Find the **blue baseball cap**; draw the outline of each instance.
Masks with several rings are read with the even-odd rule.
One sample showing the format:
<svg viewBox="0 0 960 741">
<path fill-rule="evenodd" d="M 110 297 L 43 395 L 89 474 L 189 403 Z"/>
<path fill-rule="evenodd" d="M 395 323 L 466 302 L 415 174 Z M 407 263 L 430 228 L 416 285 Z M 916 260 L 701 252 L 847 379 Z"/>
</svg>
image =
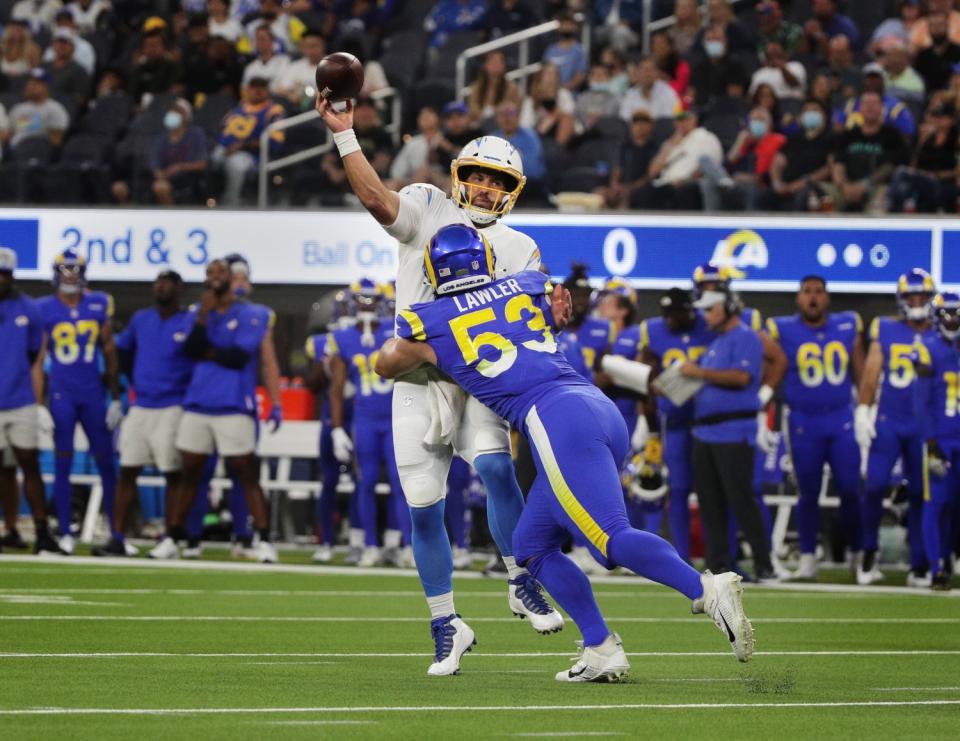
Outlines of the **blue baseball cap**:
<svg viewBox="0 0 960 741">
<path fill-rule="evenodd" d="M 47 70 L 41 67 L 32 68 L 29 73 L 30 78 L 38 80 L 43 82 L 49 84 L 51 80 L 51 75 Z"/>
<path fill-rule="evenodd" d="M 442 110 L 442 115 L 447 116 L 455 113 L 464 114 L 468 114 L 468 109 L 465 103 L 458 101 L 452 101 L 445 105 Z"/>
</svg>

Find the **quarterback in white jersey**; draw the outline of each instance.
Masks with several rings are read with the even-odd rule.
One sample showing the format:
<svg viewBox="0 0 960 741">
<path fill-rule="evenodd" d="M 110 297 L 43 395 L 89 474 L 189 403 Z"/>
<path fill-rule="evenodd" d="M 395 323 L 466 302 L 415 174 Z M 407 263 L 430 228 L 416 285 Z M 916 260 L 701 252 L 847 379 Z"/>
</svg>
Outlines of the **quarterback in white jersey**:
<svg viewBox="0 0 960 741">
<path fill-rule="evenodd" d="M 512 556 L 512 535 L 524 505 L 510 456 L 509 426 L 505 422 L 434 369 L 421 369 L 395 381 L 392 418 L 396 461 L 404 494 L 411 510 L 414 558 L 432 616 L 431 631 L 436 646 L 435 660 L 428 670 L 430 676 L 457 674 L 461 658 L 475 643 L 474 633 L 455 612 L 452 588 L 452 552 L 443 521 L 448 468 L 454 451 L 477 469 L 486 490 L 489 527 L 508 569 L 508 605 L 513 614 L 529 618 L 534 629 L 543 634 L 562 629 L 563 619 L 543 597 L 539 583 Z M 414 184 L 398 192 L 387 189 L 362 153 L 353 128 L 353 105 L 348 102 L 344 111 L 335 111 L 331 103 L 319 96 L 316 108 L 332 133 L 352 189 L 366 209 L 400 244 L 396 295 L 398 312 L 418 302 L 433 300 L 433 292 L 425 271 L 424 251 L 434 234 L 443 226 L 458 223 L 479 227 L 495 252 L 497 278 L 540 266 L 540 253 L 532 239 L 498 222 L 513 206 L 525 183 L 520 153 L 507 141 L 497 137 L 480 137 L 467 144 L 452 165 L 452 197 L 432 185 Z"/>
</svg>

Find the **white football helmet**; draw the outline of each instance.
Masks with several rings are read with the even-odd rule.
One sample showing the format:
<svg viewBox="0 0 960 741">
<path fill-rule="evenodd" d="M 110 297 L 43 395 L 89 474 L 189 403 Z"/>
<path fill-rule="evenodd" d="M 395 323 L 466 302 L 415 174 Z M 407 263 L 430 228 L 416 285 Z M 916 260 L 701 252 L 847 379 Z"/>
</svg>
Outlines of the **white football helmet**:
<svg viewBox="0 0 960 741">
<path fill-rule="evenodd" d="M 473 140 L 464 147 L 451 165 L 452 185 L 452 196 L 460 206 L 468 211 L 471 221 L 479 225 L 488 224 L 510 212 L 525 184 L 522 161 L 519 151 L 505 139 L 493 136 L 483 136 Z M 465 182 L 473 169 L 493 170 L 506 176 L 505 190 L 501 190 Z M 492 198 L 492 206 L 488 208 L 473 204 L 473 196 L 480 190 L 488 191 Z"/>
</svg>

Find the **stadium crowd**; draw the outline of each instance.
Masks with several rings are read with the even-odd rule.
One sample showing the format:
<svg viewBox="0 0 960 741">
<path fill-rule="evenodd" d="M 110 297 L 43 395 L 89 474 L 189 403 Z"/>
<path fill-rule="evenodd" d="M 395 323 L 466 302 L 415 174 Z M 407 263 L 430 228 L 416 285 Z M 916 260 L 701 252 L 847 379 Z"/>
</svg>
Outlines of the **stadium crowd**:
<svg viewBox="0 0 960 741">
<path fill-rule="evenodd" d="M 690 561 L 704 539 L 707 566 L 718 573 L 737 568 L 743 541 L 750 546 L 757 580 L 816 579 L 821 557 L 838 541 L 863 585 L 880 581 L 878 536 L 885 511 L 904 518 L 908 535 L 911 586 L 949 586 L 957 535 L 953 509 L 957 493 L 954 466 L 957 338 L 960 334 L 960 295 L 938 292 L 929 276 L 918 268 L 901 277 L 896 294 L 897 317 L 874 319 L 867 333 L 857 312 L 830 313 L 826 281 L 815 275 L 800 280 L 796 314 L 762 321 L 759 311 L 741 305 L 726 267 L 707 262 L 692 271 L 692 289 L 678 286 L 660 296 L 660 317 L 640 318 L 635 291 L 618 278 L 596 288 L 580 264 L 562 284 L 571 292 L 572 316 L 557 342 L 576 370 L 614 400 L 632 436 L 621 479 L 631 525 L 668 536 L 682 559 Z M 6 528 L 0 546 L 26 548 L 18 530 L 18 466 L 36 526 L 35 552 L 72 554 L 77 541 L 71 477 L 75 426 L 83 427 L 101 482 L 111 539 L 93 551 L 98 555 L 137 555 L 125 538 L 141 472 L 148 466 L 166 478 L 166 534 L 149 555 L 153 558 L 199 557 L 217 454 L 235 484 L 222 503 L 232 514 L 235 556 L 276 562 L 255 451 L 261 423 L 278 428 L 283 420 L 271 309 L 251 301 L 250 265 L 237 253 L 210 262 L 199 302 L 184 310 L 181 276 L 165 269 L 153 283 L 153 306 L 137 311 L 119 334 L 113 332 L 113 298 L 87 288 L 85 258 L 68 250 L 54 262 L 54 293 L 34 301 L 15 289 L 16 254 L 5 247 L 0 250 L 0 339 L 7 348 L 0 400 L 0 497 Z M 347 563 L 411 565 L 410 515 L 398 479 L 391 426 L 393 383 L 375 372 L 379 349 L 394 334 L 394 286 L 363 279 L 337 293 L 327 331 L 308 337 L 309 388 L 318 394 L 321 424 L 315 562 L 330 563 L 344 522 L 349 524 Z M 466 463 L 458 461 L 449 474 L 446 514 L 456 567 L 469 567 L 482 536 L 482 491 Z M 789 456 L 792 489 L 800 495 L 794 518 L 799 545 L 799 569 L 789 573 L 774 553 L 770 512 L 763 498 L 765 467 L 782 455 Z M 52 537 L 37 452 L 40 430 L 53 435 L 54 447 L 53 505 L 60 537 Z M 839 517 L 829 533 L 820 520 L 824 466 L 831 468 L 830 491 L 840 498 Z M 515 452 L 518 481 L 528 491 L 534 470 L 527 440 L 518 434 Z M 651 381 L 677 373 L 699 385 L 681 401 Z M 574 535 L 571 555 L 588 574 L 601 570 L 583 536 Z M 345 474 L 355 486 L 337 526 L 338 489 Z M 259 412 L 255 394 L 261 377 L 270 401 L 268 414 Z M 391 494 L 378 505 L 377 486 L 383 478 Z M 906 496 L 886 509 L 884 503 L 893 489 Z"/>
<path fill-rule="evenodd" d="M 596 208 L 800 211 L 957 212 L 957 119 L 960 85 L 960 12 L 951 0 L 861 3 L 838 0 L 654 1 L 654 18 L 671 14 L 674 22 L 651 34 L 649 55 L 642 52 L 642 2 L 568 0 L 449 0 L 408 2 L 360 0 L 156 0 L 24 0 L 0 4 L 0 144 L 0 200 L 23 202 L 72 203 L 242 204 L 252 200 L 261 134 L 271 122 L 312 108 L 314 67 L 328 51 L 350 51 L 365 63 L 365 83 L 355 111 L 358 139 L 379 173 L 395 186 L 414 181 L 445 182 L 452 154 L 479 132 L 503 135 L 522 152 L 529 182 L 519 206 L 549 208 L 570 203 Z M 334 153 L 277 173 L 273 198 L 293 203 L 349 204 L 347 181 Z M 468 91 L 454 91 L 455 59 L 467 48 L 553 18 L 559 31 L 530 43 L 542 66 L 528 80 L 507 76 L 518 65 L 516 46 L 490 52 L 473 67 Z M 292 153 L 320 143 L 323 129 L 307 123 L 269 138 L 271 153 Z M 394 87 L 404 107 L 400 122 L 377 92 Z"/>
</svg>

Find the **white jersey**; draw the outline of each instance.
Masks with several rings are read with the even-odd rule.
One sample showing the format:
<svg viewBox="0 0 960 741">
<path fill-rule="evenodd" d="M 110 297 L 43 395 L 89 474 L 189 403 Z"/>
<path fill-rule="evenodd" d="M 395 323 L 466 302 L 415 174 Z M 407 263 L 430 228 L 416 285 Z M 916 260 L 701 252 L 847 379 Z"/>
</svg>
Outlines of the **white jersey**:
<svg viewBox="0 0 960 741">
<path fill-rule="evenodd" d="M 458 223 L 472 225 L 467 212 L 435 186 L 424 184 L 412 184 L 399 191 L 400 205 L 397 220 L 384 229 L 399 241 L 399 257 L 397 274 L 396 303 L 398 310 L 405 309 L 415 304 L 434 300 L 433 290 L 424 273 L 424 249 L 438 230 L 445 226 Z M 481 229 L 491 246 L 496 258 L 496 279 L 528 270 L 539 270 L 541 258 L 539 249 L 532 238 L 503 224 L 499 220 Z"/>
</svg>

